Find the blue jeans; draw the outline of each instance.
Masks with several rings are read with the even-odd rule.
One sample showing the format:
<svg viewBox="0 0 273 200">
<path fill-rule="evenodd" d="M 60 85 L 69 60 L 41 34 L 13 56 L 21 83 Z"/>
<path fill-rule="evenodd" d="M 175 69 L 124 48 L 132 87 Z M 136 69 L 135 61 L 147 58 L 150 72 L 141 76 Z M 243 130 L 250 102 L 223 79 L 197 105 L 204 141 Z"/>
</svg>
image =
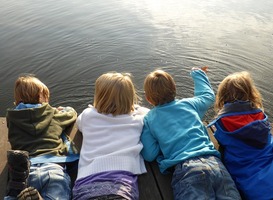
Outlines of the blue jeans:
<svg viewBox="0 0 273 200">
<path fill-rule="evenodd" d="M 31 165 L 30 170 L 30 172 L 28 180 L 28 185 L 33 187 L 37 189 L 43 198 L 45 200 L 69 200 L 71 197 L 71 182 L 70 178 L 65 169 L 61 166 L 57 164 L 53 163 L 45 163 L 43 164 L 35 164 Z"/>
<path fill-rule="evenodd" d="M 53 163 L 45 163 L 43 164 L 32 164 L 30 167 L 30 173 L 28 179 L 28 186 L 31 186 L 37 189 L 44 200 L 70 200 L 71 198 L 71 182 L 70 178 L 65 169 L 61 166 L 57 164 Z M 7 196 L 3 199 L 8 200 L 15 200 L 18 198 L 14 197 Z"/>
<path fill-rule="evenodd" d="M 176 165 L 172 180 L 172 186 L 174 193 L 174 200 L 180 200 L 184 199 L 189 200 L 212 200 L 216 199 L 221 200 L 240 200 L 241 198 L 233 180 L 227 170 L 223 164 L 220 159 L 214 156 L 201 156 L 199 157 L 191 158 L 182 162 L 182 163 Z"/>
</svg>

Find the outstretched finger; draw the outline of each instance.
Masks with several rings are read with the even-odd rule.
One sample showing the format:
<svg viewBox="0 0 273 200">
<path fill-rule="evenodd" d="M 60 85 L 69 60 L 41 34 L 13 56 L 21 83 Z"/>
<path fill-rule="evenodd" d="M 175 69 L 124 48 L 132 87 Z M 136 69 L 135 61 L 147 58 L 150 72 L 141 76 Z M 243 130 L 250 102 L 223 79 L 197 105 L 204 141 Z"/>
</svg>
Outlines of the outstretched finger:
<svg viewBox="0 0 273 200">
<path fill-rule="evenodd" d="M 200 68 L 202 69 L 200 70 L 203 70 L 206 74 L 208 71 L 208 66 L 204 66 Z"/>
</svg>

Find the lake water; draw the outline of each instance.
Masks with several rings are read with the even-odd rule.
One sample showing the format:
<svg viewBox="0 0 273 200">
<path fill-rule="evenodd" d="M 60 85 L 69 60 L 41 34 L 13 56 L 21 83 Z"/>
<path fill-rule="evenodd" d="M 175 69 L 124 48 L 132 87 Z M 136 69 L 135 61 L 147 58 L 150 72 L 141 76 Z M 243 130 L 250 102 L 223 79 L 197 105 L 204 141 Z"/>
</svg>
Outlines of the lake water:
<svg viewBox="0 0 273 200">
<path fill-rule="evenodd" d="M 209 66 L 210 71 L 208 75 L 215 91 L 220 81 L 227 75 L 236 71 L 247 70 L 251 72 L 256 83 L 264 98 L 264 107 L 272 122 L 273 116 L 273 95 L 272 91 L 273 81 L 273 0 L 267 0 L 205 0 L 91 0 L 0 0 L 1 5 L 0 10 L 0 116 L 5 116 L 6 109 L 13 106 L 13 90 L 14 82 L 21 73 L 32 73 L 42 80 L 49 88 L 51 92 L 51 106 L 61 106 L 71 105 L 80 113 L 93 100 L 94 82 L 99 75 L 109 71 L 128 72 L 132 73 L 134 82 L 142 97 L 143 80 L 148 73 L 157 68 L 161 68 L 172 74 L 176 80 L 178 92 L 178 98 L 193 96 L 193 84 L 189 76 L 190 69 L 195 66 Z M 208 119 L 214 115 L 212 110 L 207 113 Z M 143 100 L 143 105 L 148 106 L 147 102 Z"/>
</svg>

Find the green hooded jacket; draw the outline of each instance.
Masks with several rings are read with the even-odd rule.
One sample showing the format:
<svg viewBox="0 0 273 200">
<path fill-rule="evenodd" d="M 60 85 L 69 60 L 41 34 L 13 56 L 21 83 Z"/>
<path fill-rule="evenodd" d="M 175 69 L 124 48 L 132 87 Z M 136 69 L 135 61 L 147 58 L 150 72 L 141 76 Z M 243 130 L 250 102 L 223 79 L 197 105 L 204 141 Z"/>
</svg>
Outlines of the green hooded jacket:
<svg viewBox="0 0 273 200">
<path fill-rule="evenodd" d="M 68 112 L 63 112 L 59 111 L 55 108 L 51 107 L 48 103 L 44 103 L 41 107 L 24 109 L 19 110 L 9 109 L 7 113 L 8 138 L 10 143 L 13 150 L 23 150 L 28 151 L 30 156 L 34 156 L 50 154 L 54 156 L 61 156 L 66 155 L 68 152 L 67 146 L 63 142 L 61 135 L 66 128 L 74 123 L 77 117 L 77 113 L 73 109 Z"/>
</svg>

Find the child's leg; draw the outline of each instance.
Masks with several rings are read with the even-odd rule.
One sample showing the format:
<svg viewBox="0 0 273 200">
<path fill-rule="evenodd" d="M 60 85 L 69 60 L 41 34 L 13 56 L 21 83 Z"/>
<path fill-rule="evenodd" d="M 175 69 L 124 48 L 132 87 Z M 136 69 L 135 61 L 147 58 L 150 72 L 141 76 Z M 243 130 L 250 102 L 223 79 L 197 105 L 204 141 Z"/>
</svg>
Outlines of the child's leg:
<svg viewBox="0 0 273 200">
<path fill-rule="evenodd" d="M 222 173 L 216 168 L 216 173 L 214 168 L 218 166 L 218 160 L 215 160 L 213 156 L 204 156 L 206 157 L 198 157 L 186 160 L 182 163 L 177 165 L 174 172 L 173 176 L 172 185 L 174 192 L 174 199 L 177 200 L 183 199 L 192 200 L 199 199 L 197 200 L 208 199 L 224 199 L 237 200 L 241 199 L 233 181 L 232 181 L 231 177 L 225 182 L 220 185 L 219 180 L 219 173 Z M 220 188 L 223 190 L 221 196 L 219 193 Z M 226 184 L 229 184 L 225 188 L 221 188 Z M 224 176 L 228 177 L 229 173 Z M 220 178 L 223 178 L 222 174 Z M 209 159 L 212 157 L 212 160 Z"/>
<path fill-rule="evenodd" d="M 46 163 L 42 164 L 37 164 L 31 165 L 29 179 L 28 178 L 29 185 L 37 189 L 42 197 L 42 198 L 49 199 L 70 199 L 71 197 L 71 180 L 64 167 L 58 164 L 52 163 Z"/>
<path fill-rule="evenodd" d="M 16 197 L 21 191 L 27 187 L 27 179 L 29 175 L 29 168 L 30 164 L 29 159 L 29 155 L 27 151 L 15 150 L 9 150 L 7 153 L 7 160 L 8 166 L 9 178 L 7 190 L 7 196 L 11 196 Z"/>
<path fill-rule="evenodd" d="M 187 199 L 188 200 L 195 200 L 216 199 L 214 195 L 214 193 L 213 189 L 209 183 L 208 177 L 206 175 L 206 171 L 208 171 L 208 169 L 207 164 L 205 164 L 198 158 L 192 158 L 194 159 L 189 159 L 177 165 L 173 174 L 172 181 L 172 186 L 174 194 L 174 199 L 177 200 Z"/>
<path fill-rule="evenodd" d="M 216 199 L 221 199 L 226 200 L 224 199 L 230 200 L 241 199 L 240 195 L 232 178 L 227 170 L 219 158 L 212 156 L 210 156 L 210 157 L 206 159 L 206 161 L 211 168 L 211 182 L 213 182 L 214 186 L 215 195 Z"/>
</svg>

